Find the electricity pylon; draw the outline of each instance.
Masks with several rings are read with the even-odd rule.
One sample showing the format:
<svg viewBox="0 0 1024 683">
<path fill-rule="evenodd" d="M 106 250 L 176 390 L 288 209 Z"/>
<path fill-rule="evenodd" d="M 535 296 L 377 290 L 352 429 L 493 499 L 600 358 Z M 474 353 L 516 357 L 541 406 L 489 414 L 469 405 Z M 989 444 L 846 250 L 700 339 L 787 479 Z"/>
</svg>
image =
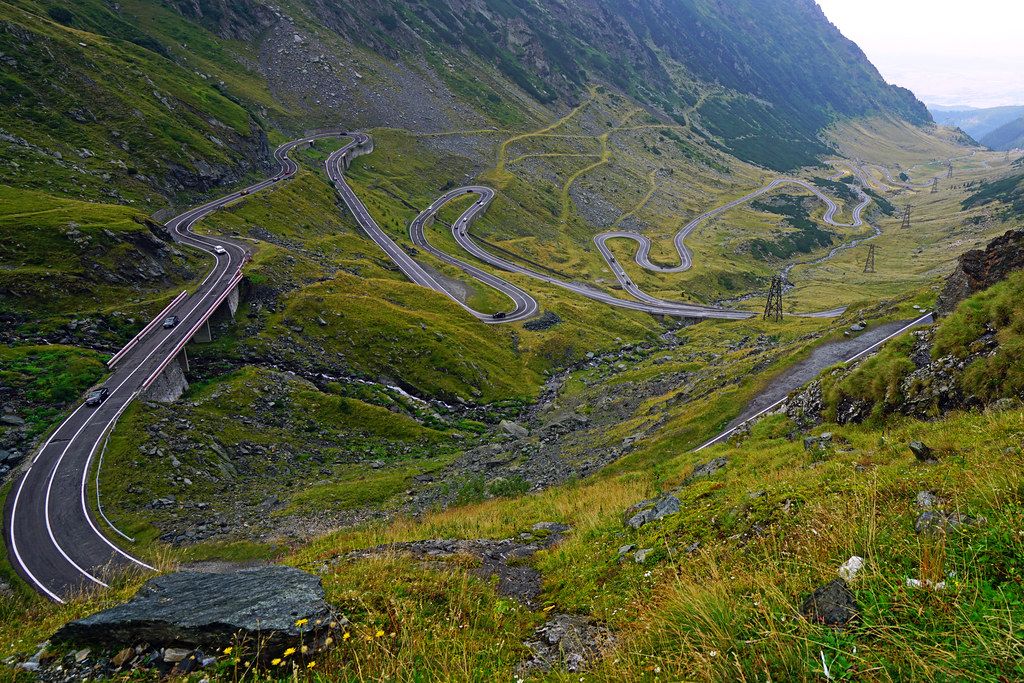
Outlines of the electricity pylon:
<svg viewBox="0 0 1024 683">
<path fill-rule="evenodd" d="M 779 322 L 783 319 L 782 308 L 783 284 L 783 278 L 780 274 L 779 276 L 773 276 L 770 287 L 763 317 L 764 320 L 774 319 L 774 321 Z"/>
<path fill-rule="evenodd" d="M 875 273 L 875 267 L 876 245 L 868 245 L 868 254 L 865 262 L 864 273 Z"/>
</svg>

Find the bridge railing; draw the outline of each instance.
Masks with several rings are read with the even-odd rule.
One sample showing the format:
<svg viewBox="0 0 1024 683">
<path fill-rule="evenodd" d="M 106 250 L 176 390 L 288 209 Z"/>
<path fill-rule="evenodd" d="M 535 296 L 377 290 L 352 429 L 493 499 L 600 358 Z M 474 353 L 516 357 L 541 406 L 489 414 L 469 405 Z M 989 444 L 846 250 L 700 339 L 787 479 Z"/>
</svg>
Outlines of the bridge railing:
<svg viewBox="0 0 1024 683">
<path fill-rule="evenodd" d="M 158 325 L 177 304 L 187 296 L 188 291 L 182 291 L 152 320 L 139 332 L 120 350 L 111 357 L 107 362 L 108 368 L 113 368 L 115 364 L 137 345 L 142 338 Z"/>
<path fill-rule="evenodd" d="M 217 309 L 227 298 L 242 280 L 243 276 L 240 266 L 230 283 L 214 302 L 199 318 L 189 331 L 147 379 L 142 385 L 142 390 L 148 389 L 198 331 L 209 319 Z"/>
</svg>

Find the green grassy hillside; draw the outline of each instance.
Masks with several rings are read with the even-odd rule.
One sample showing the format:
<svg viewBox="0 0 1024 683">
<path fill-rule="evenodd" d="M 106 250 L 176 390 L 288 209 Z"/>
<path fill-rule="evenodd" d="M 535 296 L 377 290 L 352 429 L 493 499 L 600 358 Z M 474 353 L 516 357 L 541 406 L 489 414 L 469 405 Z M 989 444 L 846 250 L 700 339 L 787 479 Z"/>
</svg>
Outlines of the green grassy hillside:
<svg viewBox="0 0 1024 683">
<path fill-rule="evenodd" d="M 869 672 L 877 680 L 992 680 L 1019 675 L 1022 584 L 1020 436 L 1024 431 L 1024 412 L 1019 405 L 946 413 L 927 421 L 881 414 L 878 422 L 842 426 L 826 422 L 813 429 L 813 435 L 831 434 L 821 445 L 804 445 L 804 433 L 784 413 L 763 418 L 749 433 L 696 455 L 688 451 L 703 436 L 686 430 L 691 414 L 711 415 L 722 398 L 713 392 L 695 396 L 615 467 L 590 478 L 509 500 L 503 498 L 330 534 L 286 556 L 288 562 L 321 575 L 331 601 L 351 620 L 345 629 L 353 636 L 317 657 L 317 671 L 330 678 L 418 680 L 487 677 L 513 678 L 530 653 L 521 644 L 552 614 L 580 614 L 615 634 L 584 673 L 538 672 L 530 680 L 628 680 L 819 679 L 853 680 Z M 536 611 L 496 592 L 493 582 L 465 575 L 473 559 L 416 563 L 397 555 L 355 560 L 347 553 L 385 543 L 431 538 L 507 538 L 550 520 L 572 525 L 564 542 L 527 560 L 544 578 Z M 999 350 L 1013 351 L 1021 331 L 1001 312 L 1022 286 L 1017 276 L 969 300 L 935 328 L 936 354 L 953 353 L 987 321 L 999 323 Z M 123 595 L 117 591 L 59 608 L 42 602 L 15 603 L 0 623 L 10 645 L 3 652 L 24 652 L 70 615 L 90 612 Z M 865 567 L 848 582 L 858 617 L 840 631 L 808 620 L 800 612 L 811 590 L 836 578 L 838 567 L 854 554 L 864 559 Z M 273 381 L 270 376 L 246 372 L 224 386 L 197 389 L 187 420 L 215 419 L 234 400 L 245 414 L 248 398 L 236 390 L 245 384 Z M 273 422 L 298 409 L 320 429 L 352 429 L 306 401 L 311 394 L 296 383 L 284 390 L 291 395 L 260 420 Z M 680 499 L 680 511 L 634 529 L 623 524 L 632 503 L 668 492 Z M 407 422 L 394 422 L 378 434 L 379 422 L 362 415 L 363 432 L 387 439 L 435 439 Z M 691 347 L 706 352 L 731 341 L 719 331 L 692 328 Z M 384 475 L 356 467 L 344 476 L 365 477 L 363 491 L 389 491 Z M 898 341 L 854 372 L 862 372 L 881 360 L 906 357 L 906 345 Z M 728 378 L 746 374 L 743 351 L 732 351 L 736 364 L 718 367 Z M 696 466 L 723 457 L 725 466 L 709 475 L 692 477 Z M 915 530 L 922 519 L 959 520 L 937 531 Z M 921 461 L 908 448 L 913 440 L 930 447 L 933 460 Z M 318 488 L 297 495 L 297 504 L 335 494 Z M 211 680 L 229 680 L 234 672 L 226 655 L 225 668 Z M 571 387 L 594 384 L 582 373 L 559 401 L 568 400 Z M 255 445 L 264 432 L 248 432 Z"/>
</svg>

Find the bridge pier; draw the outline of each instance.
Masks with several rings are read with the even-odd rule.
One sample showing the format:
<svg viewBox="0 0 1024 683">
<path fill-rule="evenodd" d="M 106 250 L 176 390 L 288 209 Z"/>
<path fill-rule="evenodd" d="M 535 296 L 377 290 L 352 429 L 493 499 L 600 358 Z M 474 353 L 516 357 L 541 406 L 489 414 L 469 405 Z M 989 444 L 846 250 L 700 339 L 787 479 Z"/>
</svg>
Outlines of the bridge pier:
<svg viewBox="0 0 1024 683">
<path fill-rule="evenodd" d="M 239 289 L 237 285 L 230 292 L 225 300 L 216 308 L 208 319 L 196 332 L 190 341 L 197 343 L 210 343 L 213 338 L 213 328 L 232 323 L 237 312 L 240 300 Z"/>
<path fill-rule="evenodd" d="M 173 402 L 182 396 L 189 386 L 185 376 L 187 368 L 187 357 L 183 349 L 167 366 L 150 387 L 142 392 L 141 397 L 145 400 L 167 403 Z"/>
<path fill-rule="evenodd" d="M 199 343 L 208 343 L 212 341 L 212 333 L 208 319 L 196 332 L 191 339 L 190 342 Z"/>
</svg>

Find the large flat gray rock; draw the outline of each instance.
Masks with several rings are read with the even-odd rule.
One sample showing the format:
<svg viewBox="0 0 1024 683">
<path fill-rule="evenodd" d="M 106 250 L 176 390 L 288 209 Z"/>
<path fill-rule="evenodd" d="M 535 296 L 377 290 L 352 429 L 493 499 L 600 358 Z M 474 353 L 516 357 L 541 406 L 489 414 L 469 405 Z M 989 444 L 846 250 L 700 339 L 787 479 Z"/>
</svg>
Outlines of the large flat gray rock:
<svg viewBox="0 0 1024 683">
<path fill-rule="evenodd" d="M 301 634 L 308 643 L 314 632 L 326 630 L 333 617 L 332 610 L 324 599 L 324 592 L 319 578 L 301 570 L 284 566 L 269 566 L 223 573 L 186 571 L 156 577 L 147 582 L 129 602 L 67 624 L 54 634 L 53 640 L 81 645 L 113 646 L 145 642 L 152 644 L 218 648 L 230 643 L 236 634 L 257 639 L 267 647 L 274 648 L 297 641 Z M 296 621 L 308 620 L 297 627 Z"/>
</svg>

